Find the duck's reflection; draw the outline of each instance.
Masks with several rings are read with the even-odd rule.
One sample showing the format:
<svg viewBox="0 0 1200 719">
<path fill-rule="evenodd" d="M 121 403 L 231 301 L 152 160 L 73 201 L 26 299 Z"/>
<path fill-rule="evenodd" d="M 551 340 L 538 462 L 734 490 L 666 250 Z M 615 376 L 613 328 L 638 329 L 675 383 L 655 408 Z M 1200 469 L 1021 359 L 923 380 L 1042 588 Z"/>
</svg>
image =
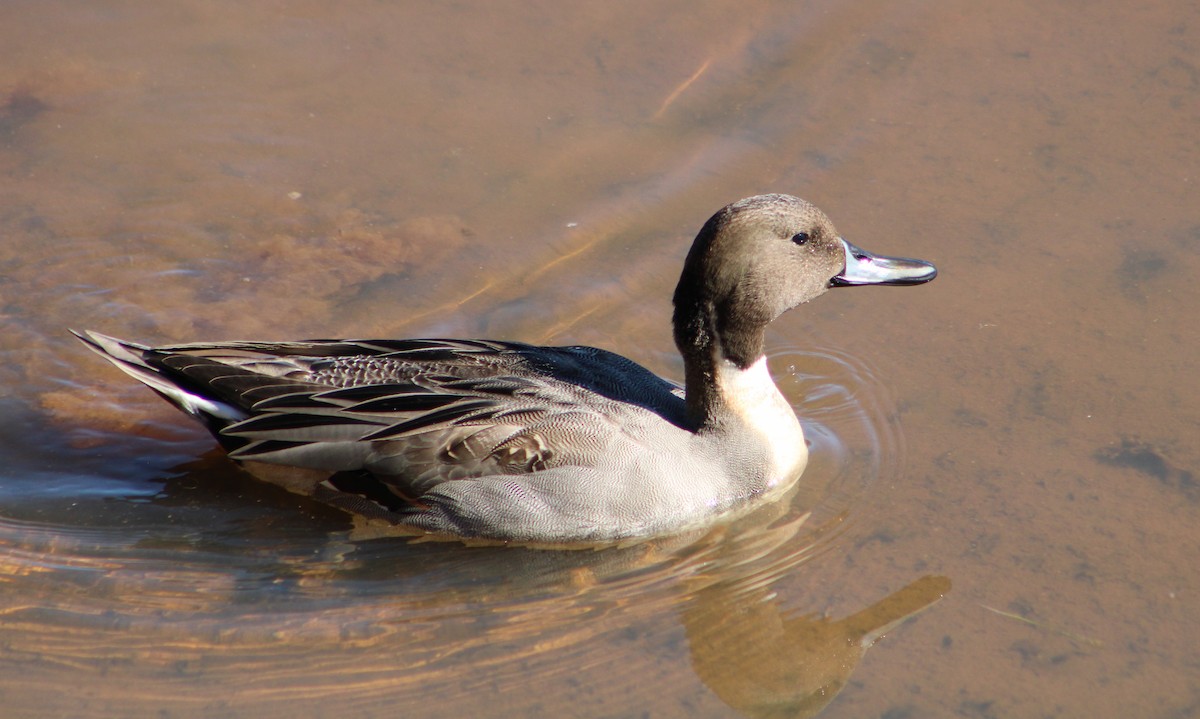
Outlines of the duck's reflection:
<svg viewBox="0 0 1200 719">
<path fill-rule="evenodd" d="M 927 574 L 866 608 L 838 620 L 811 614 L 788 615 L 782 608 L 775 584 L 780 577 L 796 572 L 820 543 L 821 529 L 806 526 L 809 516 L 788 514 L 789 500 L 765 507 L 735 525 L 719 544 L 706 568 L 684 580 L 691 590 L 681 613 L 694 670 L 706 686 L 737 712 L 753 719 L 797 719 L 815 716 L 841 692 L 867 649 L 892 628 L 937 602 L 951 589 L 949 578 Z"/>
<path fill-rule="evenodd" d="M 785 616 L 768 587 L 745 587 L 741 581 L 719 583 L 699 592 L 683 613 L 694 669 L 706 685 L 731 707 L 754 719 L 793 719 L 816 716 L 843 688 L 865 652 L 884 633 L 940 599 L 951 588 L 948 578 L 926 575 L 863 610 L 838 620 L 813 615 Z"/>
</svg>

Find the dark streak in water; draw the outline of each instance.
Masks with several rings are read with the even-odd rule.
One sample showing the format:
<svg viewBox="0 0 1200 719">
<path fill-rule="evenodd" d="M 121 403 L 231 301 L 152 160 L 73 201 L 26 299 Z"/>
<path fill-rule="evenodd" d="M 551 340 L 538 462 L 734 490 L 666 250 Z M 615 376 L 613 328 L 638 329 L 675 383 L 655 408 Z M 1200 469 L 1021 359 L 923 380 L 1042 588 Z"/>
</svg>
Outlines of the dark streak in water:
<svg viewBox="0 0 1200 719">
<path fill-rule="evenodd" d="M 1166 487 L 1180 491 L 1192 502 L 1200 502 L 1200 487 L 1193 472 L 1176 467 L 1165 457 L 1162 450 L 1149 443 L 1127 437 L 1123 439 L 1119 445 L 1114 447 L 1102 447 L 1095 452 L 1094 457 L 1102 463 L 1112 466 L 1132 469 L 1140 473 L 1158 480 Z"/>
<path fill-rule="evenodd" d="M 10 93 L 6 101 L 0 108 L 0 142 L 10 145 L 14 135 L 23 127 L 32 122 L 49 108 L 47 104 L 25 89 L 17 89 Z"/>
</svg>

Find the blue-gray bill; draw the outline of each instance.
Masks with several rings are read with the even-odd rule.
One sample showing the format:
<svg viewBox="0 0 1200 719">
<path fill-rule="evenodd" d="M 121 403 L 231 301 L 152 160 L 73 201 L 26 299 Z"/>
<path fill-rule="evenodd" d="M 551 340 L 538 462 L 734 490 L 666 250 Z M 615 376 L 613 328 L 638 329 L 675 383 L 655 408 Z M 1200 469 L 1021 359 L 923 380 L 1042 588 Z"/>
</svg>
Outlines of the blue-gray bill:
<svg viewBox="0 0 1200 719">
<path fill-rule="evenodd" d="M 924 283 L 936 278 L 937 269 L 930 263 L 916 259 L 890 257 L 873 254 L 854 245 L 843 238 L 839 238 L 843 245 L 846 263 L 844 271 L 830 280 L 830 287 L 873 285 L 911 285 Z"/>
</svg>

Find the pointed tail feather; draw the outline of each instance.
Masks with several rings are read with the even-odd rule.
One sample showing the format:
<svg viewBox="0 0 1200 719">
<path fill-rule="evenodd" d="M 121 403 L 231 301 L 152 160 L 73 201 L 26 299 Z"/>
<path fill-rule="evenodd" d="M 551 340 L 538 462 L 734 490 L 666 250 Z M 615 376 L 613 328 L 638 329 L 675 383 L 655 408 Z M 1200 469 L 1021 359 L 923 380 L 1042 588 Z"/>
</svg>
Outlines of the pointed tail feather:
<svg viewBox="0 0 1200 719">
<path fill-rule="evenodd" d="M 119 369 L 146 385 L 169 402 L 200 421 L 216 434 L 220 429 L 230 423 L 244 419 L 248 416 L 246 412 L 233 405 L 186 389 L 161 370 L 146 361 L 145 357 L 150 347 L 90 331 L 81 332 L 69 330 L 87 346 Z"/>
</svg>

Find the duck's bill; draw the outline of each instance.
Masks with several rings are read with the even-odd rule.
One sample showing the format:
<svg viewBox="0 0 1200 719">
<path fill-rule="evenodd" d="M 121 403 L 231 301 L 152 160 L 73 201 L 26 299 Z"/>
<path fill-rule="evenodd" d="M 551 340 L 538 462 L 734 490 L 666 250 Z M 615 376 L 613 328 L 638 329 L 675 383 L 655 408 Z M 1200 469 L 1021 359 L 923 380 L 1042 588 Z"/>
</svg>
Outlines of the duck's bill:
<svg viewBox="0 0 1200 719">
<path fill-rule="evenodd" d="M 843 244 L 846 264 L 844 271 L 830 281 L 830 287 L 873 285 L 909 285 L 925 283 L 935 278 L 937 274 L 936 268 L 930 263 L 918 259 L 887 257 L 870 253 L 839 237 Z"/>
</svg>

